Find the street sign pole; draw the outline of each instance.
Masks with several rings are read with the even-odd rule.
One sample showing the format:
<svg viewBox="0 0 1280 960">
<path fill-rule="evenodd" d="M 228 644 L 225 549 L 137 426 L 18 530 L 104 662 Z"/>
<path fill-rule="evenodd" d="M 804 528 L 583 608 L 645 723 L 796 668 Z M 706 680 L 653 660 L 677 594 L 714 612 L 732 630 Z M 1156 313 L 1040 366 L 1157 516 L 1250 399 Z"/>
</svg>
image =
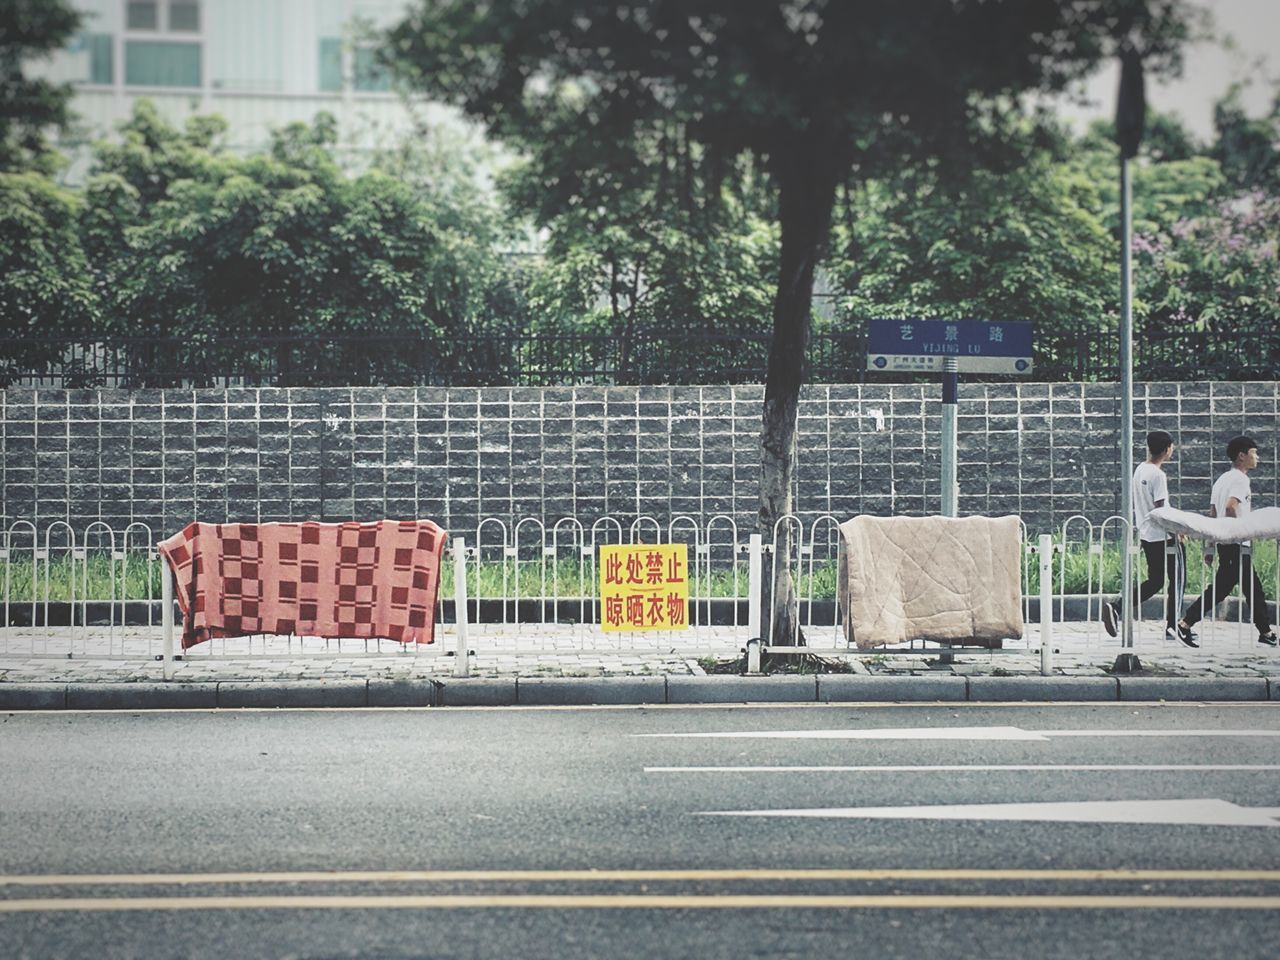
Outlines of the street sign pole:
<svg viewBox="0 0 1280 960">
<path fill-rule="evenodd" d="M 868 323 L 868 346 L 867 369 L 880 372 L 942 373 L 941 476 L 940 513 L 953 518 L 958 515 L 959 486 L 957 480 L 958 445 L 957 401 L 959 373 L 981 374 L 1026 375 L 1031 374 L 1033 355 L 1033 325 L 1024 321 L 949 320 L 916 318 L 888 319 L 873 318 Z"/>
<path fill-rule="evenodd" d="M 957 398 L 958 364 L 956 357 L 945 357 L 943 367 L 942 397 L 941 502 L 941 515 L 953 518 L 958 515 L 958 493 L 957 470 L 958 447 L 957 440 Z"/>
</svg>

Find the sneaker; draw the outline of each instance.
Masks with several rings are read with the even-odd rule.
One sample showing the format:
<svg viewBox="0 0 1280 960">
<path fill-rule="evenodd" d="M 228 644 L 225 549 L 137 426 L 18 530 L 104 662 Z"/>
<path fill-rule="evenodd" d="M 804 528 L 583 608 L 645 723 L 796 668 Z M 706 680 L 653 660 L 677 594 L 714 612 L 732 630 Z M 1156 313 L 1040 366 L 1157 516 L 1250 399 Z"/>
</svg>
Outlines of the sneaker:
<svg viewBox="0 0 1280 960">
<path fill-rule="evenodd" d="M 1192 631 L 1190 627 L 1184 627 L 1180 622 L 1176 627 L 1177 638 L 1184 644 L 1190 647 L 1198 648 L 1197 635 Z"/>
<path fill-rule="evenodd" d="M 1175 640 L 1181 640 L 1177 627 L 1166 627 L 1165 634 L 1165 639 L 1170 641 Z M 1187 630 L 1190 642 L 1187 644 L 1193 646 L 1197 646 L 1198 634 L 1192 630 Z"/>
<path fill-rule="evenodd" d="M 1273 631 L 1269 631 L 1265 634 L 1259 633 L 1258 642 L 1265 645 L 1273 647 L 1277 647 L 1277 634 Z"/>
<path fill-rule="evenodd" d="M 1102 604 L 1102 618 L 1104 626 L 1108 634 L 1112 637 L 1118 636 L 1118 630 L 1117 626 L 1119 618 L 1119 613 L 1117 605 L 1113 602 L 1107 601 Z"/>
</svg>

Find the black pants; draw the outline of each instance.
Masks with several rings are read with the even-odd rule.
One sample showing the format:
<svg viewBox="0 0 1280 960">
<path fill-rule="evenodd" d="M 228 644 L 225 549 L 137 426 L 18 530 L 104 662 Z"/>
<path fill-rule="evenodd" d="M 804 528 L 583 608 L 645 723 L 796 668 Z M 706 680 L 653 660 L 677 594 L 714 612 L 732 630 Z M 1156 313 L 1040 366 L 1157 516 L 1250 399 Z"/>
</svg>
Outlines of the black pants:
<svg viewBox="0 0 1280 960">
<path fill-rule="evenodd" d="M 1147 574 L 1146 579 L 1134 587 L 1133 598 L 1135 613 L 1141 608 L 1142 603 L 1159 592 L 1165 583 L 1166 573 L 1168 578 L 1168 590 L 1166 595 L 1165 612 L 1166 626 L 1175 627 L 1185 587 L 1185 555 L 1182 543 L 1177 537 L 1170 537 L 1165 541 L 1140 541 L 1146 564 Z"/>
<path fill-rule="evenodd" d="M 1239 585 L 1244 593 L 1247 586 L 1246 601 L 1251 611 L 1253 622 L 1260 633 L 1265 634 L 1270 628 L 1269 611 L 1262 585 L 1252 566 L 1250 555 L 1242 555 L 1240 544 L 1218 544 L 1217 549 L 1218 569 L 1213 583 L 1189 609 L 1183 618 L 1188 625 L 1193 625 L 1200 620 L 1205 606 L 1213 604 L 1225 598 Z"/>
</svg>

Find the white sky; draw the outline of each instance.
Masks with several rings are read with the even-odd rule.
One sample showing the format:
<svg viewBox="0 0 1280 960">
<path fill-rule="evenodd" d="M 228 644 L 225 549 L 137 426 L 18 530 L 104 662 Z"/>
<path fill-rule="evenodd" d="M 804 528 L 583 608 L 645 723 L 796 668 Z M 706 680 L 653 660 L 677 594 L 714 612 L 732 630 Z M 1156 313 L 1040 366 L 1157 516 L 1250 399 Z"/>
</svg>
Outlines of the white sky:
<svg viewBox="0 0 1280 960">
<path fill-rule="evenodd" d="M 1187 127 L 1203 141 L 1213 136 L 1213 103 L 1225 93 L 1232 82 L 1246 83 L 1242 95 L 1247 114 L 1258 117 L 1269 111 L 1280 77 L 1280 0 L 1198 0 L 1214 14 L 1216 33 L 1229 35 L 1237 48 L 1231 52 L 1218 43 L 1199 43 L 1186 48 L 1183 77 L 1172 81 L 1156 81 L 1147 77 L 1147 99 L 1150 106 L 1162 112 L 1173 112 L 1181 115 Z M 1114 64 L 1100 72 L 1087 84 L 1086 93 L 1093 105 L 1085 108 L 1062 104 L 1059 112 L 1078 121 L 1113 116 L 1120 72 Z"/>
</svg>

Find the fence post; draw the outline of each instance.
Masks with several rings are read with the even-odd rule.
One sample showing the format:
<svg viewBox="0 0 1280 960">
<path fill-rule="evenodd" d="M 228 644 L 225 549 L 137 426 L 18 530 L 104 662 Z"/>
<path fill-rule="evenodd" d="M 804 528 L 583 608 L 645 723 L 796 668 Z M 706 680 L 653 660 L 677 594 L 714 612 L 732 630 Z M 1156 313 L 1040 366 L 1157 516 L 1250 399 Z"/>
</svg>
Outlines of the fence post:
<svg viewBox="0 0 1280 960">
<path fill-rule="evenodd" d="M 466 580 L 466 556 L 464 539 L 456 536 L 453 540 L 454 588 L 455 614 L 457 634 L 457 643 L 453 673 L 453 677 L 464 678 L 469 676 L 468 623 Z"/>
<path fill-rule="evenodd" d="M 748 575 L 748 640 L 747 644 L 748 658 L 747 671 L 754 673 L 760 672 L 760 647 L 763 642 L 762 619 L 763 549 L 761 533 L 749 534 L 748 556 L 749 560 Z"/>
<path fill-rule="evenodd" d="M 1052 535 L 1040 534 L 1039 540 L 1040 625 L 1041 655 L 1040 675 L 1047 676 L 1052 675 L 1052 631 L 1053 615 L 1052 574 L 1053 540 Z"/>
<path fill-rule="evenodd" d="M 166 560 L 162 560 L 161 566 L 162 578 L 162 627 L 163 649 L 162 655 L 163 665 L 163 676 L 166 681 L 172 680 L 174 672 L 174 655 L 173 574 Z"/>
</svg>

